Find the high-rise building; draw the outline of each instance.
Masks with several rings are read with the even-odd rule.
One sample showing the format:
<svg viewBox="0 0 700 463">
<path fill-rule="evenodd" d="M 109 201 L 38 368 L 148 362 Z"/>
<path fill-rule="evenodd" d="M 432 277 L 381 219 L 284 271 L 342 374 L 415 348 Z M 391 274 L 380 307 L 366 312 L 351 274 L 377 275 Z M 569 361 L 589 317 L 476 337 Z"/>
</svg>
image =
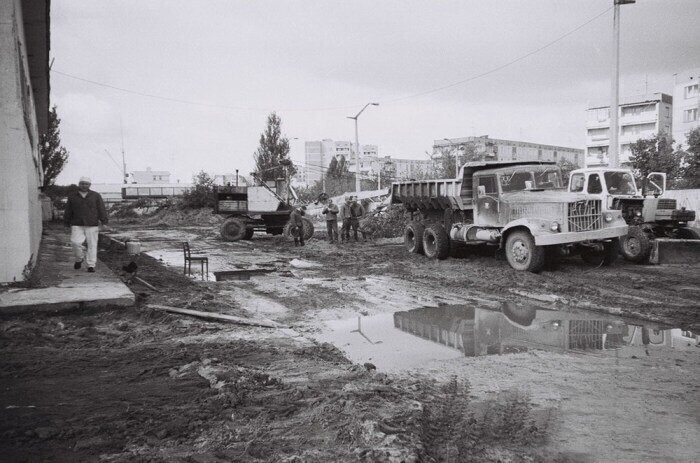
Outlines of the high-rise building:
<svg viewBox="0 0 700 463">
<path fill-rule="evenodd" d="M 313 185 L 316 181 L 320 181 L 334 157 L 338 162 L 343 157 L 350 172 L 356 172 L 353 146 L 355 145 L 348 141 L 336 141 L 329 139 L 324 139 L 320 141 L 309 141 L 305 142 L 305 164 L 304 168 L 305 174 L 305 182 L 309 185 Z M 377 172 L 378 162 L 377 145 L 362 145 L 362 154 L 360 158 L 360 173 Z"/>
<path fill-rule="evenodd" d="M 467 157 L 466 161 L 552 161 L 556 162 L 565 159 L 583 168 L 584 156 L 584 150 L 575 148 L 519 141 L 490 138 L 487 134 L 483 136 L 469 137 L 435 140 L 433 146 L 433 159 L 440 157 L 446 150 L 460 156 L 461 160 Z"/>
<path fill-rule="evenodd" d="M 673 137 L 676 143 L 686 145 L 687 137 L 688 133 L 693 129 L 700 126 L 700 68 L 683 72 L 677 76 L 673 97 Z"/>
<path fill-rule="evenodd" d="M 433 168 L 434 162 L 429 159 L 405 159 L 393 158 L 390 156 L 383 156 L 379 161 L 383 173 L 393 181 L 412 179 L 420 179 L 430 175 Z"/>
<path fill-rule="evenodd" d="M 670 95 L 662 93 L 655 93 L 648 97 L 629 97 L 622 100 L 618 108 L 619 134 L 619 165 L 629 164 L 630 145 L 641 139 L 651 138 L 655 135 L 664 135 L 671 138 L 672 130 L 672 119 L 673 99 Z M 587 109 L 586 166 L 593 166 L 608 165 L 609 161 L 608 157 L 610 124 L 610 106 L 595 106 Z"/>
</svg>

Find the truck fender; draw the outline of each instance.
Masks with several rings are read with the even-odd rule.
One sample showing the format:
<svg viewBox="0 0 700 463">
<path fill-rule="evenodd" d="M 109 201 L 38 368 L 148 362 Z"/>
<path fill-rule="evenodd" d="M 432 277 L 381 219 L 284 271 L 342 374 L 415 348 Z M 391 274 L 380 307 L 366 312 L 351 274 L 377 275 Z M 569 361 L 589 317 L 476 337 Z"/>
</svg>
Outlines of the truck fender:
<svg viewBox="0 0 700 463">
<path fill-rule="evenodd" d="M 501 238 L 500 247 L 503 247 L 506 238 L 510 231 L 514 229 L 527 229 L 530 234 L 534 236 L 543 231 L 549 231 L 549 227 L 550 221 L 543 219 L 521 218 L 508 223 L 501 231 Z"/>
</svg>

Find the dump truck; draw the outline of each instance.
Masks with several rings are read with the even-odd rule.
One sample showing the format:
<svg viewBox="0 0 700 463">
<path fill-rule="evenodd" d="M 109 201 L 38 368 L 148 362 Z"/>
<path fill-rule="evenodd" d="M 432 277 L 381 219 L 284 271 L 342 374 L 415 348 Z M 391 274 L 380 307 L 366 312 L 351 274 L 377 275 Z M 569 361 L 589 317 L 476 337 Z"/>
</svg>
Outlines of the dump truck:
<svg viewBox="0 0 700 463">
<path fill-rule="evenodd" d="M 648 173 L 641 191 L 637 188 L 633 172 L 626 168 L 591 167 L 570 172 L 568 191 L 572 193 L 585 192 L 601 199 L 606 210 L 621 211 L 623 217 L 629 226 L 629 233 L 620 239 L 620 252 L 626 260 L 637 263 L 648 263 L 653 246 L 653 241 L 659 238 L 689 239 L 700 240 L 700 229 L 689 226 L 689 222 L 695 221 L 695 211 L 679 208 L 675 199 L 661 197 L 666 189 L 666 174 L 658 172 Z"/>
<path fill-rule="evenodd" d="M 563 187 L 561 170 L 552 162 L 483 162 L 468 162 L 460 168 L 457 178 L 449 179 L 396 182 L 392 184 L 391 204 L 402 204 L 411 214 L 412 219 L 405 228 L 404 241 L 409 252 L 424 254 L 430 258 L 445 259 L 450 253 L 451 243 L 496 245 L 504 251 L 508 263 L 516 270 L 538 272 L 549 262 L 556 263 L 563 253 L 578 253 L 587 261 L 598 259 L 603 265 L 611 264 L 617 257 L 618 238 L 627 234 L 628 227 L 619 210 L 603 211 L 602 199 L 585 193 L 570 193 Z"/>
<path fill-rule="evenodd" d="M 284 182 L 278 182 L 274 187 L 256 178 L 257 184 L 249 186 L 216 186 L 214 192 L 215 196 L 214 213 L 227 216 L 220 228 L 221 237 L 228 241 L 246 240 L 251 239 L 256 231 L 262 231 L 269 234 L 290 236 L 291 225 L 289 221 L 290 215 L 294 207 L 289 197 L 285 198 L 280 193 L 288 188 Z M 314 229 L 312 221 L 306 217 L 303 217 L 303 229 L 305 241 L 313 237 Z"/>
</svg>

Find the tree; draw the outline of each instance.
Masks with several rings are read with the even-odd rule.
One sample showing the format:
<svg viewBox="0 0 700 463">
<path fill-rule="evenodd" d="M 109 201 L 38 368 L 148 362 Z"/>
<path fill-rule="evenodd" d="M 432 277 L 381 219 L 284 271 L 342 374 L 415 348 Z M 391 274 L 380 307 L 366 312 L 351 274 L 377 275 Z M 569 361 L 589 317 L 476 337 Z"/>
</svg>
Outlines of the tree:
<svg viewBox="0 0 700 463">
<path fill-rule="evenodd" d="M 290 149 L 288 139 L 281 134 L 281 119 L 273 112 L 267 118 L 267 125 L 265 130 L 260 136 L 259 146 L 255 152 L 254 157 L 256 164 L 256 172 L 262 181 L 274 180 L 285 177 L 287 168 L 290 176 L 295 174 L 296 170 L 288 157 Z"/>
<path fill-rule="evenodd" d="M 569 176 L 572 171 L 580 168 L 580 166 L 574 162 L 571 161 L 565 158 L 561 158 L 557 163 L 557 164 L 560 169 L 562 173 L 563 185 L 568 187 Z"/>
<path fill-rule="evenodd" d="M 674 152 L 672 146 L 672 141 L 663 136 L 654 135 L 651 139 L 640 139 L 630 145 L 631 153 L 629 159 L 637 180 L 640 184 L 647 176 L 650 172 L 663 172 L 667 174 L 667 183 L 669 188 L 675 187 L 680 180 L 681 174 L 681 163 L 682 157 L 679 152 Z"/>
<path fill-rule="evenodd" d="M 681 162 L 680 174 L 681 180 L 677 186 L 679 188 L 700 188 L 700 126 L 690 131 L 687 137 L 687 149 L 680 152 Z"/>
<path fill-rule="evenodd" d="M 59 126 L 61 121 L 57 115 L 57 108 L 54 104 L 49 113 L 47 132 L 40 136 L 40 150 L 43 173 L 43 187 L 47 187 L 54 184 L 56 178 L 63 169 L 70 153 L 61 145 L 60 132 Z"/>
<path fill-rule="evenodd" d="M 193 177 L 193 187 L 185 191 L 181 199 L 180 204 L 182 208 L 192 208 L 213 207 L 215 199 L 213 194 L 214 190 L 214 178 L 204 171 L 201 171 Z"/>
</svg>

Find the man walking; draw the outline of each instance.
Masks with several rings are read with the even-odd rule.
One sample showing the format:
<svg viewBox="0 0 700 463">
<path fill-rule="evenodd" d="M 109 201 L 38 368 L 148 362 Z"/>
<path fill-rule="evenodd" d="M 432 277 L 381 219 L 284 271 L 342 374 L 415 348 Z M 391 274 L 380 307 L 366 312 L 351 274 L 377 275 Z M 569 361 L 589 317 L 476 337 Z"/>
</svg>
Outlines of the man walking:
<svg viewBox="0 0 700 463">
<path fill-rule="evenodd" d="M 295 246 L 305 246 L 304 235 L 304 230 L 302 217 L 305 213 L 306 206 L 302 206 L 298 208 L 294 208 L 290 215 L 291 228 L 290 230 L 292 235 L 294 239 Z"/>
<path fill-rule="evenodd" d="M 84 260 L 87 260 L 88 272 L 94 272 L 97 259 L 98 232 L 100 223 L 105 226 L 108 222 L 108 218 L 102 197 L 99 193 L 90 190 L 91 180 L 86 177 L 81 177 L 78 186 L 78 191 L 69 194 L 64 215 L 64 223 L 71 228 L 71 242 L 74 258 L 74 269 L 80 269 Z M 87 255 L 85 255 L 83 244 L 87 240 Z"/>
<path fill-rule="evenodd" d="M 322 211 L 326 218 L 327 229 L 327 233 L 330 244 L 338 241 L 338 218 L 339 208 L 333 203 L 332 199 L 329 199 L 326 208 Z"/>
</svg>

